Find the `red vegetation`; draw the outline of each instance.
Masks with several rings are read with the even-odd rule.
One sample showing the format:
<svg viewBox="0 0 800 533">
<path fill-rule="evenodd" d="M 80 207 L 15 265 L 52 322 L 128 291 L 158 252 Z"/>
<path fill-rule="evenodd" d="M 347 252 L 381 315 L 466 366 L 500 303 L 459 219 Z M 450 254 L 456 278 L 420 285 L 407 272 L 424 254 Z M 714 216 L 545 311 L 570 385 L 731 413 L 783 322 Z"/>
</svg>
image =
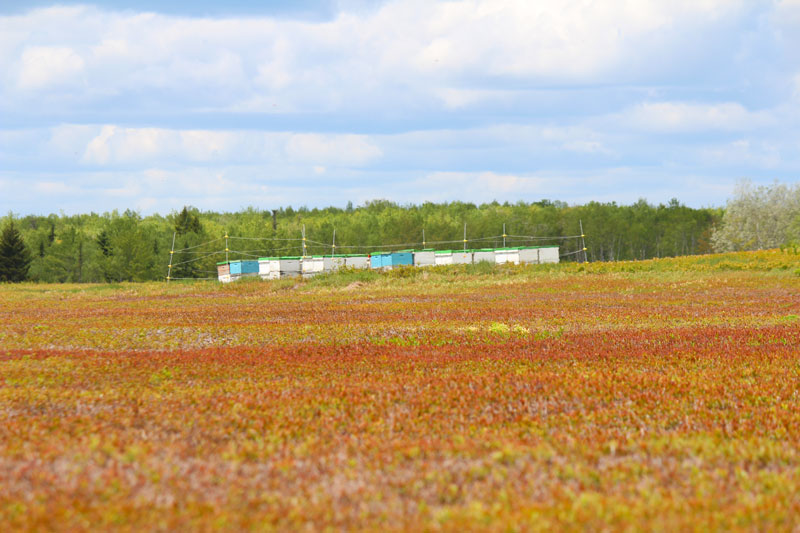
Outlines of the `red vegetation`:
<svg viewBox="0 0 800 533">
<path fill-rule="evenodd" d="M 7 287 L 0 290 L 0 518 L 5 529 L 325 529 L 592 529 L 793 529 L 800 514 L 800 302 L 798 278 L 756 273 L 548 276 L 530 281 L 507 279 L 447 283 L 405 282 L 395 289 L 378 283 L 350 291 L 314 289 L 280 290 L 265 282 L 226 288 L 152 285 L 79 292 L 33 287 Z"/>
</svg>

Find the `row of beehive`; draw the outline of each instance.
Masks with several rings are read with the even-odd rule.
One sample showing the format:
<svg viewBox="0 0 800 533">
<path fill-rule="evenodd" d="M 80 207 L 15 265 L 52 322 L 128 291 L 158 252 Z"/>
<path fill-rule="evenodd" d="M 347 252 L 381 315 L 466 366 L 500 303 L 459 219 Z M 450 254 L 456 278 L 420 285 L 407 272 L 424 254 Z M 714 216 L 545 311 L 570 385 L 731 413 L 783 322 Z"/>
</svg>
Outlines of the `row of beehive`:
<svg viewBox="0 0 800 533">
<path fill-rule="evenodd" d="M 421 267 L 439 265 L 466 264 L 485 262 L 501 264 L 509 263 L 518 264 L 522 263 L 537 264 L 559 262 L 559 246 L 545 246 L 543 247 L 528 247 L 455 251 L 413 250 L 377 253 L 366 255 L 355 255 L 268 257 L 255 260 L 244 260 L 218 263 L 218 279 L 222 282 L 234 281 L 243 277 L 252 277 L 259 276 L 264 279 L 275 279 L 300 276 L 306 277 L 343 268 L 359 268 L 390 269 L 396 266 L 417 266 Z"/>
</svg>

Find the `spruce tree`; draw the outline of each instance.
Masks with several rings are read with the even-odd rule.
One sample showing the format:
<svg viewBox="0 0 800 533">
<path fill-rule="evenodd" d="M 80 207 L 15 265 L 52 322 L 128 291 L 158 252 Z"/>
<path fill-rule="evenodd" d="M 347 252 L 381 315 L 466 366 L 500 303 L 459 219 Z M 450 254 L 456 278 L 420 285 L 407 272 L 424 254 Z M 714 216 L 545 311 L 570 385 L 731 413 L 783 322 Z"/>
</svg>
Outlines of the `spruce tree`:
<svg viewBox="0 0 800 533">
<path fill-rule="evenodd" d="M 195 210 L 184 206 L 181 212 L 176 216 L 174 225 L 175 231 L 178 237 L 182 237 L 182 240 L 178 241 L 181 247 L 172 259 L 173 263 L 172 277 L 177 279 L 184 278 L 195 278 L 200 276 L 199 265 L 197 261 L 197 255 L 193 253 L 187 253 L 185 250 L 191 247 L 195 247 L 201 243 L 202 239 L 203 227 Z"/>
<path fill-rule="evenodd" d="M 190 211 L 185 205 L 181 212 L 177 216 L 175 222 L 175 230 L 178 235 L 181 236 L 187 233 L 202 233 L 202 225 L 196 213 Z"/>
<path fill-rule="evenodd" d="M 4 228 L 0 237 L 0 282 L 20 282 L 26 279 L 32 258 L 20 234 L 14 226 L 13 221 L 10 221 L 8 225 Z"/>
</svg>

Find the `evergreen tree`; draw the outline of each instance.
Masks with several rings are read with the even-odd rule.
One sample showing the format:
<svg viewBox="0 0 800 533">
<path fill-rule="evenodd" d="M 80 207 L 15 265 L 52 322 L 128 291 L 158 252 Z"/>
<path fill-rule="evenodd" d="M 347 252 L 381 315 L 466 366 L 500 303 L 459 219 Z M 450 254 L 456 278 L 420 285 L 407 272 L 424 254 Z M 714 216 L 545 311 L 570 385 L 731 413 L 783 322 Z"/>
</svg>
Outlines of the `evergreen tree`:
<svg viewBox="0 0 800 533">
<path fill-rule="evenodd" d="M 172 278 L 192 278 L 201 277 L 200 266 L 198 259 L 198 253 L 202 250 L 196 247 L 205 240 L 203 228 L 195 208 L 190 209 L 185 205 L 181 212 L 176 216 L 174 226 L 177 236 L 182 238 L 178 240 L 179 251 L 173 256 Z M 189 247 L 194 248 L 193 253 L 185 251 Z"/>
<path fill-rule="evenodd" d="M 186 205 L 175 219 L 175 230 L 179 236 L 189 233 L 202 233 L 202 227 L 198 216 L 195 212 L 190 212 L 188 207 Z"/>
<path fill-rule="evenodd" d="M 173 265 L 172 277 L 179 279 L 200 277 L 199 266 L 195 260 L 196 256 L 184 252 L 180 252 L 175 255 L 175 262 Z M 183 249 L 188 248 L 191 241 L 184 240 L 181 244 Z"/>
<path fill-rule="evenodd" d="M 13 221 L 10 221 L 8 225 L 4 228 L 0 240 L 0 282 L 20 282 L 26 279 L 32 258 L 20 234 L 14 226 Z"/>
<path fill-rule="evenodd" d="M 102 230 L 97 237 L 96 241 L 103 255 L 103 256 L 107 257 L 111 255 L 111 246 L 108 234 L 106 230 Z"/>
</svg>

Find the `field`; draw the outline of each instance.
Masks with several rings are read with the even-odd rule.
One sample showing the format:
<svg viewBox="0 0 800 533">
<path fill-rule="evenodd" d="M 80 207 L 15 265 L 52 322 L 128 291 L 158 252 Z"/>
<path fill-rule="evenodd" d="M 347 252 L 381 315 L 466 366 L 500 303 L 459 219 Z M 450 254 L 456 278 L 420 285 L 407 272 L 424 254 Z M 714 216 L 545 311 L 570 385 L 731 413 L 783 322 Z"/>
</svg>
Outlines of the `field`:
<svg viewBox="0 0 800 533">
<path fill-rule="evenodd" d="M 441 267 L 426 272 L 346 273 L 303 282 L 180 283 L 0 286 L 0 521 L 3 530 L 240 530 L 366 529 L 413 530 L 797 530 L 800 519 L 800 254 L 777 251 L 643 262 L 498 269 Z"/>
</svg>

